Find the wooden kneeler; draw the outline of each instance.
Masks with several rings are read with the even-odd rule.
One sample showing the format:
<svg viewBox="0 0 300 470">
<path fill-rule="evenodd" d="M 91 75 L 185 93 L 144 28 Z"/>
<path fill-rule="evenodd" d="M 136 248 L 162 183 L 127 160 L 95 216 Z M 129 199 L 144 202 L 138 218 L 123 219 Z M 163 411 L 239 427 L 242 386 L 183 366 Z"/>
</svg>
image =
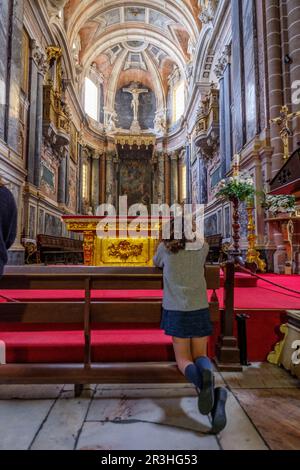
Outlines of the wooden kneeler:
<svg viewBox="0 0 300 470">
<path fill-rule="evenodd" d="M 95 323 L 159 323 L 161 314 L 161 300 L 149 300 L 134 302 L 110 301 L 104 300 L 98 301 L 91 298 L 91 290 L 157 290 L 162 289 L 163 280 L 161 271 L 155 268 L 112 268 L 74 267 L 62 268 L 27 266 L 23 267 L 7 268 L 0 282 L 0 289 L 27 290 L 84 290 L 85 294 L 84 300 L 68 302 L 59 301 L 51 302 L 13 302 L 0 304 L 0 322 L 45 323 L 82 324 L 85 348 L 82 363 L 72 364 L 8 364 L 0 365 L 0 384 L 55 384 L 74 383 L 76 393 L 80 392 L 84 384 L 124 384 L 185 383 L 186 379 L 178 370 L 175 363 L 163 362 L 131 363 L 95 363 L 91 361 L 91 331 Z M 219 321 L 220 317 L 219 304 L 216 291 L 220 286 L 220 267 L 216 265 L 207 265 L 206 270 L 207 288 L 213 291 L 210 305 L 213 321 Z"/>
</svg>

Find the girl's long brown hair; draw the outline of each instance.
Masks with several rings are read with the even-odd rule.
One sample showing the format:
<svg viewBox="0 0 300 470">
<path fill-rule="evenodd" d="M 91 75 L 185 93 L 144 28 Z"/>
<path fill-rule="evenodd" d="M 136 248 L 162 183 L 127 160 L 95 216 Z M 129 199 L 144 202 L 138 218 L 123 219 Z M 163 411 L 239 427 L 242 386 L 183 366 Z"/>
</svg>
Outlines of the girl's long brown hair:
<svg viewBox="0 0 300 470">
<path fill-rule="evenodd" d="M 182 219 L 182 230 L 181 239 L 175 239 L 175 226 L 174 219 L 172 219 L 170 223 L 170 238 L 162 240 L 165 246 L 170 253 L 176 254 L 180 251 L 185 249 L 187 240 L 186 240 L 184 232 L 184 222 Z"/>
</svg>

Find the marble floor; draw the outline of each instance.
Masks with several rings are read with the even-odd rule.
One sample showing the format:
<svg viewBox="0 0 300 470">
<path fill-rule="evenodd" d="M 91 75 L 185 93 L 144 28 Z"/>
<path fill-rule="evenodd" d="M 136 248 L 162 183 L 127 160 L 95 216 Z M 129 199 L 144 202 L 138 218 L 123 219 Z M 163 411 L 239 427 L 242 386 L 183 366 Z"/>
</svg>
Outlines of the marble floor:
<svg viewBox="0 0 300 470">
<path fill-rule="evenodd" d="M 81 398 L 74 398 L 72 385 L 58 386 L 0 386 L 0 429 L 5 429 L 0 436 L 0 450 L 30 449 L 35 450 L 67 450 L 71 449 L 86 450 L 217 450 L 231 450 L 300 449 L 300 382 L 285 371 L 269 364 L 254 364 L 242 373 L 216 373 L 216 384 L 226 386 L 230 395 L 227 404 L 228 424 L 225 430 L 217 436 L 209 435 L 210 425 L 209 419 L 198 414 L 194 389 L 186 385 L 162 386 L 91 386 L 86 388 Z"/>
</svg>

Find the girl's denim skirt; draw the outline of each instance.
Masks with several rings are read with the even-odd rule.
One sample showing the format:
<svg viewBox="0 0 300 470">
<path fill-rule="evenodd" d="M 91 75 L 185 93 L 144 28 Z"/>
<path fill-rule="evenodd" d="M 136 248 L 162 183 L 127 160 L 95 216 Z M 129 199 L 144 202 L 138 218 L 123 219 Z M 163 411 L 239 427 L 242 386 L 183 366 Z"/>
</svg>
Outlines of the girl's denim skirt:
<svg viewBox="0 0 300 470">
<path fill-rule="evenodd" d="M 213 330 L 213 326 L 210 317 L 210 313 L 208 308 L 189 312 L 165 310 L 163 307 L 162 312 L 161 327 L 165 332 L 165 334 L 171 336 L 179 338 L 190 338 L 211 336 Z"/>
</svg>

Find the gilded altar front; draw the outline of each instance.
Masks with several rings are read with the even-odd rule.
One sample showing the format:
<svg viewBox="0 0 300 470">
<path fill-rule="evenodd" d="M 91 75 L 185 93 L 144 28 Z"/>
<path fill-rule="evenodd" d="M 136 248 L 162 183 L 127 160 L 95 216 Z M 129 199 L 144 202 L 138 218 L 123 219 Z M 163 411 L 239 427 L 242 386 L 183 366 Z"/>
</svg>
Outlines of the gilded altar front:
<svg viewBox="0 0 300 470">
<path fill-rule="evenodd" d="M 160 223 L 151 221 L 137 222 L 135 224 L 133 218 L 123 219 L 116 218 L 115 223 L 110 222 L 104 225 L 104 221 L 105 217 L 79 216 L 64 216 L 63 219 L 66 224 L 67 228 L 70 232 L 83 234 L 84 248 L 84 264 L 88 266 L 107 266 L 149 267 L 153 266 L 153 259 L 158 243 L 158 237 L 160 230 Z M 112 224 L 115 229 L 112 236 L 105 233 L 111 230 Z"/>
</svg>

